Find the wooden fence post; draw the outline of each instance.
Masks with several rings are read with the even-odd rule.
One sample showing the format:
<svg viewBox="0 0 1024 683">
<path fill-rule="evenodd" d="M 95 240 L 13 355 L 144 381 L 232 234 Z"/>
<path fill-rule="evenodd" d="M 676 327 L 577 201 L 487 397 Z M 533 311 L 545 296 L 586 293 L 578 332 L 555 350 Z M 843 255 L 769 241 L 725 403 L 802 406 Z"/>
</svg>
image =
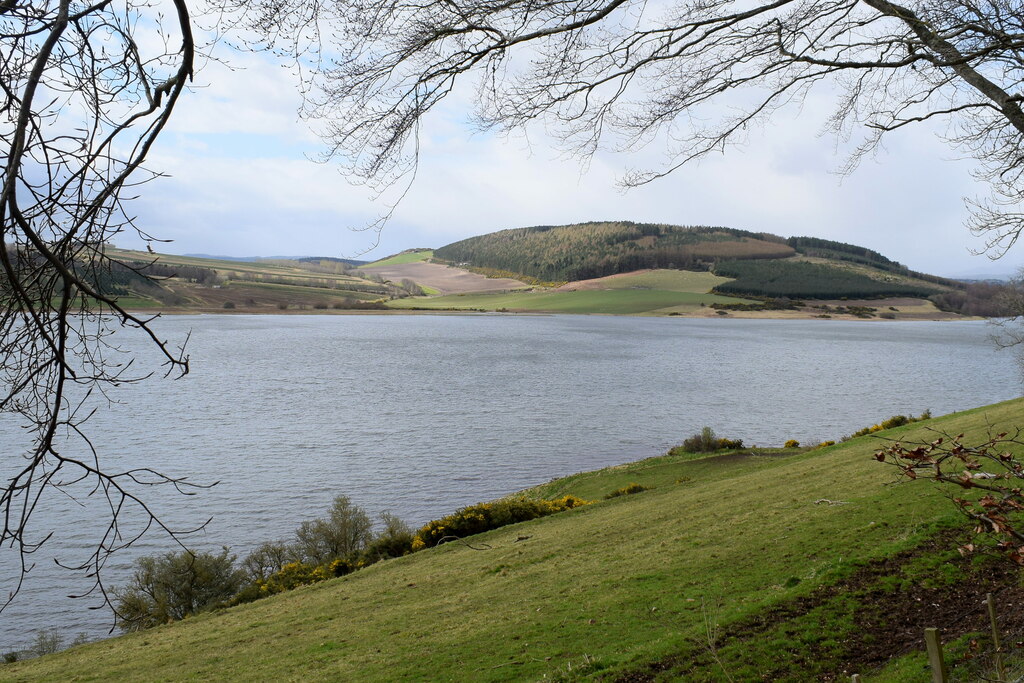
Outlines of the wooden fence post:
<svg viewBox="0 0 1024 683">
<path fill-rule="evenodd" d="M 988 593 L 986 599 L 990 618 L 994 650 L 994 661 L 998 678 L 996 679 L 1001 682 L 1006 682 L 1006 674 L 1001 652 L 1001 646 L 997 623 L 995 605 L 992 594 Z"/>
<path fill-rule="evenodd" d="M 942 653 L 942 648 L 937 628 L 926 628 L 924 633 L 929 662 L 932 672 L 932 679 L 933 683 L 947 683 L 948 679 L 948 673 Z"/>
</svg>

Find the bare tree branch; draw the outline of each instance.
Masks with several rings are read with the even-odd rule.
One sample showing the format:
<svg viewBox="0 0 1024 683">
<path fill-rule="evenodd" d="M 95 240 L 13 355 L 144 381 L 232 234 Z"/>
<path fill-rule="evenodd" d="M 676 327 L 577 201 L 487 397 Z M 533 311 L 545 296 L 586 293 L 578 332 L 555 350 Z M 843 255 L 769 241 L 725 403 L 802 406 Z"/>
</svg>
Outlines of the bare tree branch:
<svg viewBox="0 0 1024 683">
<path fill-rule="evenodd" d="M 96 590 L 106 596 L 100 573 L 110 554 L 133 543 L 148 527 L 157 526 L 175 537 L 181 532 L 164 526 L 139 492 L 156 485 L 169 485 L 187 494 L 196 484 L 142 467 L 116 472 L 104 467 L 81 425 L 91 416 L 90 398 L 105 396 L 107 387 L 144 378 L 150 373 L 130 374 L 131 362 L 120 362 L 115 333 L 134 328 L 158 348 L 169 376 L 188 372 L 188 357 L 159 338 L 151 328 L 152 318 L 130 313 L 118 301 L 117 265 L 105 253 L 105 246 L 116 234 L 136 229 L 123 206 L 122 190 L 152 177 L 141 167 L 192 76 L 196 49 L 186 0 L 76 2 L 72 0 L 7 1 L 0 6 L 0 142 L 4 160 L 0 194 L 0 372 L 3 382 L 0 410 L 31 431 L 33 443 L 26 453 L 5 453 L 8 470 L 0 494 L 1 544 L 18 555 L 23 572 L 4 603 L 12 600 L 31 565 L 31 557 L 51 535 L 31 536 L 29 523 L 54 491 L 76 498 L 102 496 L 109 519 L 90 556 L 70 566 L 90 573 Z M 120 519 L 128 509 L 144 517 L 143 531 L 124 532 Z M 90 457 L 77 457 L 62 435 L 78 439 Z"/>
<path fill-rule="evenodd" d="M 801 102 L 811 88 L 825 82 L 839 94 L 831 124 L 840 135 L 864 124 L 866 135 L 846 166 L 849 170 L 889 132 L 936 118 L 949 121 L 948 144 L 978 159 L 977 175 L 993 189 L 990 199 L 974 202 L 971 229 L 984 239 L 989 255 L 1000 256 L 1021 234 L 1023 112 L 1021 108 L 1024 67 L 1024 9 L 1019 0 L 921 0 L 900 4 L 887 0 L 670 0 L 664 3 L 621 0 L 340 0 L 326 5 L 292 0 L 235 1 L 244 25 L 262 39 L 251 46 L 274 49 L 304 67 L 307 116 L 323 122 L 330 155 L 340 160 L 351 175 L 383 189 L 414 169 L 416 125 L 451 94 L 457 83 L 472 78 L 477 90 L 475 121 L 483 128 L 506 132 L 541 122 L 571 152 L 586 157 L 599 149 L 632 150 L 653 140 L 668 141 L 662 166 L 629 171 L 622 180 L 628 186 L 646 183 L 741 139 L 750 126 L 766 122 L 780 107 Z"/>
</svg>

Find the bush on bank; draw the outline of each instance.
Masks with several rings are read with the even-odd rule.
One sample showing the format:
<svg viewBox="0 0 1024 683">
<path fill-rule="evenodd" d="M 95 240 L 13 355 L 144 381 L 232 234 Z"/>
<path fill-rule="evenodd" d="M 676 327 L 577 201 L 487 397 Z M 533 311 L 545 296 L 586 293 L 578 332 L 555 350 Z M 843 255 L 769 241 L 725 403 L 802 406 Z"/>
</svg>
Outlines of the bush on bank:
<svg viewBox="0 0 1024 683">
<path fill-rule="evenodd" d="M 584 505 L 590 502 L 571 495 L 567 495 L 561 498 L 553 500 L 539 500 L 524 498 L 510 498 L 488 503 L 481 503 L 463 508 L 448 516 L 429 522 L 418 531 L 412 542 L 412 551 L 435 546 L 448 540 L 459 539 L 508 525 L 545 516 Z"/>
<path fill-rule="evenodd" d="M 135 573 L 127 586 L 114 591 L 118 625 L 122 631 L 137 631 L 208 610 L 247 602 L 347 574 L 385 559 L 399 557 L 440 543 L 567 510 L 589 502 L 570 495 L 554 500 L 513 498 L 469 506 L 439 520 L 431 521 L 414 534 L 407 524 L 395 515 L 385 512 L 380 516 L 380 531 L 374 534 L 369 516 L 345 496 L 338 496 L 325 518 L 304 522 L 296 529 L 294 542 L 264 542 L 236 566 L 234 557 L 226 547 L 220 554 L 196 553 L 187 550 L 137 559 Z"/>
</svg>

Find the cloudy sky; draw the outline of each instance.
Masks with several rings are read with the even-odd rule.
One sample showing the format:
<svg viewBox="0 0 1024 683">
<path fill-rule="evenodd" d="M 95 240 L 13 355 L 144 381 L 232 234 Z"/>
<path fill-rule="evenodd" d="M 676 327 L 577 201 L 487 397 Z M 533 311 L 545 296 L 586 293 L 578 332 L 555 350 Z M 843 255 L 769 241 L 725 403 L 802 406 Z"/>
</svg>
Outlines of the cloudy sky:
<svg viewBox="0 0 1024 683">
<path fill-rule="evenodd" d="M 962 197 L 984 194 L 970 176 L 971 162 L 960 159 L 926 127 L 907 129 L 889 138 L 884 149 L 847 178 L 836 174 L 844 159 L 842 141 L 820 133 L 832 101 L 827 91 L 811 96 L 802 109 L 783 112 L 767 130 L 753 130 L 744 144 L 646 186 L 622 192 L 616 182 L 627 167 L 657 167 L 663 150 L 657 144 L 626 154 L 600 153 L 585 165 L 552 147 L 540 129 L 512 138 L 473 133 L 467 124 L 469 98 L 455 96 L 424 128 L 418 177 L 380 235 L 360 230 L 388 208 L 343 176 L 336 165 L 312 161 L 324 148 L 307 123 L 299 120 L 296 83 L 290 72 L 260 55 L 232 54 L 229 67 L 211 63 L 198 76 L 200 87 L 184 99 L 147 165 L 168 175 L 146 186 L 135 207 L 141 225 L 153 235 L 171 241 L 158 251 L 242 256 L 313 255 L 376 259 L 411 247 L 437 247 L 459 239 L 511 227 L 602 220 L 625 220 L 690 225 L 720 225 L 784 235 L 811 235 L 868 246 L 915 269 L 950 276 L 1006 275 L 1024 265 L 1024 245 L 996 262 L 970 253 L 984 246 L 966 230 Z M 123 234 L 117 246 L 142 248 L 142 241 Z"/>
</svg>

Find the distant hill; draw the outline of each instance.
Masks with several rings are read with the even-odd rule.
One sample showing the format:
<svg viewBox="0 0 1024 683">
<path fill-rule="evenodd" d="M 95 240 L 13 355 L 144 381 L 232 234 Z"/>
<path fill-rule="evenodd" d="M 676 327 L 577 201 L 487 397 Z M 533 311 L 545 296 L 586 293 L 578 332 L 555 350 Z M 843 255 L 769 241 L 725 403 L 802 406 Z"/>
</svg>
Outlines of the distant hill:
<svg viewBox="0 0 1024 683">
<path fill-rule="evenodd" d="M 454 264 L 468 264 L 480 268 L 490 268 L 546 281 L 565 281 L 584 280 L 643 269 L 658 268 L 707 270 L 707 265 L 718 259 L 786 258 L 795 254 L 796 250 L 781 237 L 721 227 L 687 227 L 658 224 L 623 222 L 594 222 L 563 226 L 539 226 L 505 230 L 460 241 L 435 250 L 434 256 Z"/>
<path fill-rule="evenodd" d="M 412 248 L 370 263 L 334 257 L 229 257 L 205 258 L 107 249 L 116 261 L 96 287 L 118 296 L 128 307 L 200 311 L 268 312 L 337 309 L 414 309 L 684 316 L 755 315 L 814 317 L 842 316 L 929 319 L 957 314 L 988 317 L 1007 315 L 1001 285 L 962 282 L 913 271 L 878 252 L 864 247 L 809 236 L 787 237 L 717 226 L 685 226 L 617 221 L 509 229 L 462 240 L 435 250 Z M 887 297 L 891 302 L 872 304 Z"/>
<path fill-rule="evenodd" d="M 187 257 L 214 260 L 244 262 L 277 261 L 296 261 L 305 263 L 312 262 L 327 262 L 342 263 L 354 266 L 359 266 L 370 262 L 363 260 L 338 258 L 334 257 L 312 256 L 248 256 L 242 257 L 204 254 L 198 253 L 191 253 L 183 255 Z"/>
<path fill-rule="evenodd" d="M 402 294 L 397 288 L 386 283 L 360 276 L 349 261 L 332 257 L 304 257 L 296 259 L 246 258 L 185 256 L 126 250 L 110 247 L 105 253 L 113 259 L 98 285 L 102 291 L 116 294 L 123 305 L 132 308 L 209 312 L 228 310 L 247 313 L 309 310 L 382 308 L 382 301 Z"/>
<path fill-rule="evenodd" d="M 586 280 L 639 270 L 660 268 L 705 271 L 733 280 L 716 286 L 715 292 L 736 296 L 821 299 L 895 297 L 925 298 L 963 287 L 962 283 L 913 271 L 869 248 L 813 237 L 784 237 L 723 227 L 669 225 L 625 222 L 621 221 L 509 229 L 456 242 L 434 251 L 434 257 L 455 265 L 510 276 L 552 282 Z"/>
</svg>

